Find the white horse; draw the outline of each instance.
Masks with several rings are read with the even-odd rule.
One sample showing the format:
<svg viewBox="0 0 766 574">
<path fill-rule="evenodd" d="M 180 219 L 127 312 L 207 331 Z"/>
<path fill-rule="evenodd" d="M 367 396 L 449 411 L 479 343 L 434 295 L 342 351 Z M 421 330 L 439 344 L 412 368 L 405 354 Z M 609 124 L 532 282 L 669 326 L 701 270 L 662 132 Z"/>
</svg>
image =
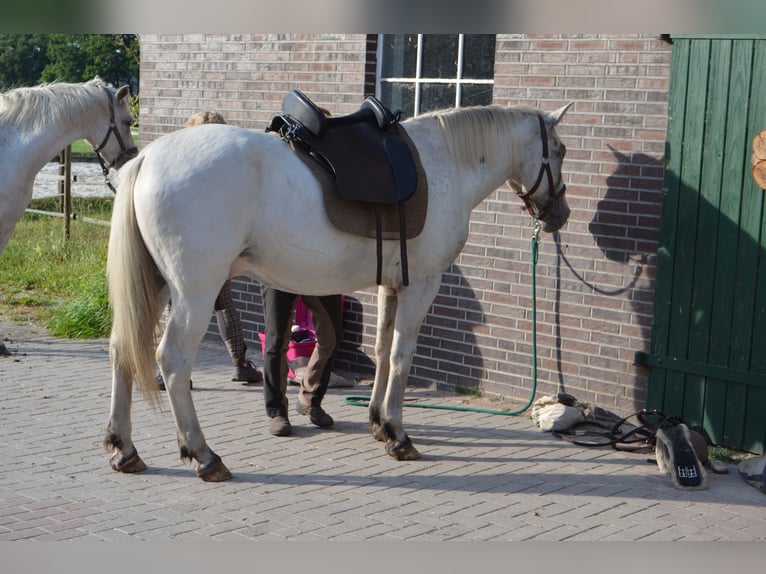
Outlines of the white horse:
<svg viewBox="0 0 766 574">
<path fill-rule="evenodd" d="M 128 85 L 116 90 L 98 78 L 82 84 L 55 83 L 36 87 L 20 88 L 0 94 L 0 255 L 8 243 L 17 222 L 21 219 L 32 197 L 35 176 L 43 166 L 74 140 L 85 139 L 94 147 L 105 173 L 112 167 L 117 168 L 138 153 L 133 143 L 130 129 L 133 119 L 128 104 Z M 0 352 L 5 348 L 0 341 Z"/>
<path fill-rule="evenodd" d="M 174 301 L 155 355 L 168 389 L 182 459 L 196 460 L 196 475 L 209 482 L 230 479 L 230 472 L 206 442 L 196 414 L 188 384 L 196 352 L 205 331 L 219 287 L 230 276 L 247 275 L 275 288 L 302 294 L 324 295 L 367 288 L 376 284 L 376 241 L 337 231 L 325 215 L 320 184 L 310 168 L 278 136 L 225 125 L 204 125 L 162 136 L 122 169 L 113 214 L 108 260 L 109 291 L 114 316 L 110 347 L 113 374 L 111 412 L 104 443 L 116 471 L 135 472 L 146 469 L 131 439 L 132 380 L 136 379 L 144 396 L 154 405 L 159 401 L 154 375 L 156 326 L 168 296 Z M 386 452 L 400 461 L 420 457 L 402 426 L 403 395 L 421 324 L 439 288 L 443 272 L 458 255 L 467 239 L 471 209 L 507 180 L 548 233 L 560 229 L 569 217 L 560 167 L 566 150 L 554 128 L 569 106 L 547 115 L 530 108 L 488 106 L 431 113 L 401 123 L 417 149 L 429 185 L 428 212 L 422 234 L 408 242 L 410 283 L 403 287 L 398 241 L 383 241 L 382 281 L 379 285 L 375 377 L 368 413 L 373 437 L 386 443 Z"/>
</svg>

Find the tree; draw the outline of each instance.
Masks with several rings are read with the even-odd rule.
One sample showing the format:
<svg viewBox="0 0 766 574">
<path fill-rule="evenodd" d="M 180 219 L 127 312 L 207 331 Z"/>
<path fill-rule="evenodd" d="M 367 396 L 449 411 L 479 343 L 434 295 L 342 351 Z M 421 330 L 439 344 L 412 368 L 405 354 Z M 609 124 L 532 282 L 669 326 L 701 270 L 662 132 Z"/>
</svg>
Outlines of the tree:
<svg viewBox="0 0 766 574">
<path fill-rule="evenodd" d="M 97 75 L 116 86 L 128 84 L 135 95 L 138 91 L 140 56 L 140 44 L 137 34 L 0 34 L 0 91 L 22 86 L 30 86 L 52 81 L 81 82 L 89 80 Z"/>
<path fill-rule="evenodd" d="M 0 91 L 5 91 L 16 87 L 36 85 L 40 83 L 40 76 L 48 61 L 47 53 L 48 41 L 48 34 L 0 34 Z"/>
<path fill-rule="evenodd" d="M 138 92 L 139 62 L 139 41 L 137 35 L 127 34 L 80 34 L 76 35 L 58 34 L 50 34 L 47 48 L 48 63 L 39 77 L 42 82 L 57 81 L 80 82 L 89 80 L 98 75 L 116 86 L 128 84 L 134 94 Z"/>
</svg>

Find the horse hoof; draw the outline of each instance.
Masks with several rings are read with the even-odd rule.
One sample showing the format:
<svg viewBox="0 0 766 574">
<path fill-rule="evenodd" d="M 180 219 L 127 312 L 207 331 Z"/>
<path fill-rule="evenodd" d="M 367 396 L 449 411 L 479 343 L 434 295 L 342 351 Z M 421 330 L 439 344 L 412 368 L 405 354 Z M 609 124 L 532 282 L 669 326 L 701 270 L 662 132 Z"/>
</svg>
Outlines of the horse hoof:
<svg viewBox="0 0 766 574">
<path fill-rule="evenodd" d="M 220 482 L 228 480 L 232 478 L 232 474 L 219 458 L 213 462 L 207 465 L 201 465 L 197 467 L 196 473 L 198 477 L 207 482 Z"/>
<path fill-rule="evenodd" d="M 411 460 L 416 460 L 421 456 L 418 450 L 414 446 L 408 436 L 403 441 L 395 441 L 391 440 L 386 442 L 386 452 L 393 458 L 400 461 Z"/>
<path fill-rule="evenodd" d="M 111 467 L 117 472 L 132 473 L 142 472 L 147 469 L 146 465 L 138 455 L 136 450 L 130 456 L 120 455 L 116 453 L 111 457 L 110 462 Z"/>
<path fill-rule="evenodd" d="M 371 433 L 374 439 L 380 442 L 387 442 L 388 438 L 384 430 L 382 425 L 378 424 L 370 423 Z"/>
</svg>

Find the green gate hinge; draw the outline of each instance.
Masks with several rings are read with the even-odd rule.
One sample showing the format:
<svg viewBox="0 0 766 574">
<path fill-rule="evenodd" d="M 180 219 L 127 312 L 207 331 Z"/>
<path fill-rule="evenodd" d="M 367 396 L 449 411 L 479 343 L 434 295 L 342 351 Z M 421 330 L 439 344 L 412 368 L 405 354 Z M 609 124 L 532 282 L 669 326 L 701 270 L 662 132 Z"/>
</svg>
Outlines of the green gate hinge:
<svg viewBox="0 0 766 574">
<path fill-rule="evenodd" d="M 733 382 L 766 389 L 766 374 L 747 371 L 739 369 L 673 357 L 663 356 L 639 351 L 635 353 L 634 364 L 678 372 L 707 378 Z"/>
</svg>

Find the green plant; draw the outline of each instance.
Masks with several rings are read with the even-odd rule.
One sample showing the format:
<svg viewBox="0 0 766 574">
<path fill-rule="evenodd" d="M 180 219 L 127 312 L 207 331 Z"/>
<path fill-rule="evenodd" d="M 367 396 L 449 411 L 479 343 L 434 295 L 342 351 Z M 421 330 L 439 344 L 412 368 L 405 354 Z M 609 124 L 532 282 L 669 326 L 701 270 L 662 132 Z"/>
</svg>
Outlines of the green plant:
<svg viewBox="0 0 766 574">
<path fill-rule="evenodd" d="M 108 336 L 111 328 L 111 314 L 109 306 L 106 278 L 104 274 L 91 277 L 83 283 L 80 296 L 53 309 L 46 325 L 52 335 L 70 338 L 103 338 Z"/>
<path fill-rule="evenodd" d="M 73 220 L 69 240 L 64 240 L 63 219 L 27 213 L 21 220 L 0 259 L 0 312 L 8 319 L 49 325 L 59 334 L 75 337 L 100 337 L 108 334 L 108 308 L 105 292 L 105 265 L 109 231 L 107 227 Z M 74 212 L 96 219 L 110 220 L 111 199 L 78 199 L 73 202 Z M 54 212 L 59 204 L 56 199 L 33 200 L 31 208 Z"/>
<path fill-rule="evenodd" d="M 476 398 L 480 397 L 483 393 L 479 387 L 464 387 L 457 384 L 454 388 L 454 392 L 457 394 L 471 397 Z"/>
<path fill-rule="evenodd" d="M 129 97 L 129 102 L 130 110 L 133 115 L 134 119 L 133 128 L 138 128 L 139 126 L 140 97 L 141 95 L 137 94 Z"/>
<path fill-rule="evenodd" d="M 709 458 L 721 461 L 727 464 L 737 464 L 749 456 L 749 454 L 725 447 L 717 446 L 709 446 L 708 453 Z"/>
</svg>

